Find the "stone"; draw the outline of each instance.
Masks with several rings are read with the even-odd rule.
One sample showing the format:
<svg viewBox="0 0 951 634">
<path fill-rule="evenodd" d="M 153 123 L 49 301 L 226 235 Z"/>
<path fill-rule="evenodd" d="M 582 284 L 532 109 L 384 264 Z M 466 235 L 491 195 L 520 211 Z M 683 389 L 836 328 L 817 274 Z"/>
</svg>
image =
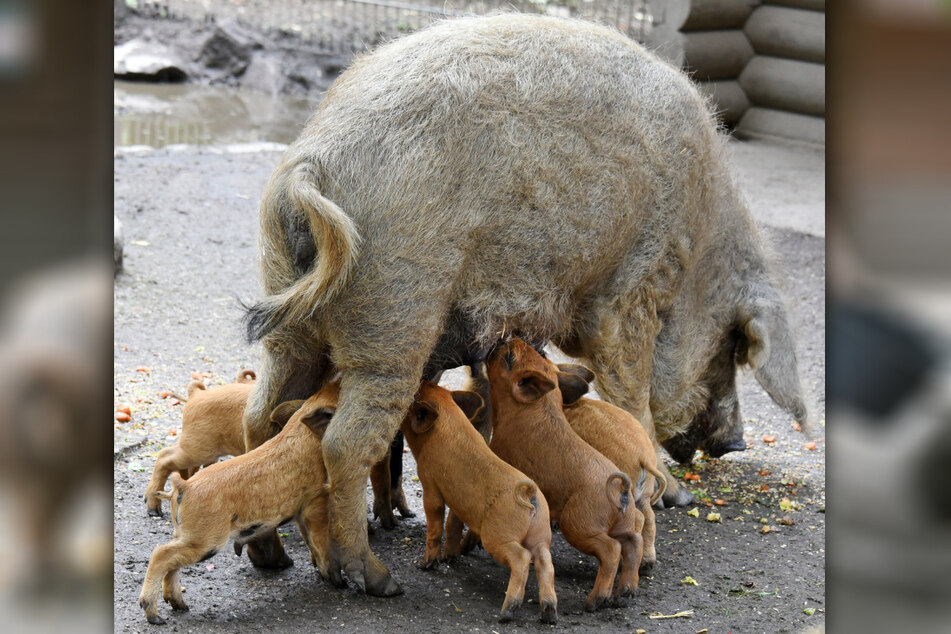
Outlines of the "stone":
<svg viewBox="0 0 951 634">
<path fill-rule="evenodd" d="M 129 41 L 114 48 L 114 76 L 121 79 L 154 81 L 159 82 L 183 82 L 188 76 L 186 65 L 174 51 L 166 45 L 144 39 L 138 38 Z"/>
</svg>

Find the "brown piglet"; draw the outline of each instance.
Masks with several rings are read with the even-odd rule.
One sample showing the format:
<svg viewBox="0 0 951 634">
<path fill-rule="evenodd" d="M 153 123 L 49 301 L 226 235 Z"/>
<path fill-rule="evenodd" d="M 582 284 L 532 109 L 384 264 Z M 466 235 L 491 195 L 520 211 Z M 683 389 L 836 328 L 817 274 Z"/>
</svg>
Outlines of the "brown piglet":
<svg viewBox="0 0 951 634">
<path fill-rule="evenodd" d="M 286 402 L 276 408 L 270 418 L 272 424 L 286 423 L 277 435 L 253 451 L 203 469 L 185 482 L 176 472 L 171 475 L 172 492 L 159 495 L 171 500 L 171 512 L 174 530 L 173 541 L 154 548 L 140 596 L 140 603 L 150 624 L 164 623 L 157 610 L 159 594 L 176 610 L 187 610 L 179 580 L 179 568 L 210 558 L 218 552 L 234 537 L 236 555 L 247 542 L 290 519 L 296 519 L 315 565 L 323 577 L 340 586 L 343 582 L 331 547 L 327 506 L 327 475 L 322 458 L 321 438 L 336 409 L 340 385 L 335 381 L 305 401 Z"/>
<path fill-rule="evenodd" d="M 564 414 L 573 430 L 587 443 L 618 466 L 636 484 L 635 501 L 636 507 L 644 516 L 643 536 L 644 548 L 639 570 L 640 575 L 649 575 L 656 562 L 655 538 L 656 534 L 655 515 L 651 507 L 663 495 L 666 485 L 664 474 L 657 468 L 657 455 L 648 433 L 635 417 L 626 411 L 607 402 L 580 397 L 588 391 L 588 384 L 594 379 L 594 374 L 584 366 L 572 364 L 559 364 L 559 387 L 562 394 Z"/>
<path fill-rule="evenodd" d="M 162 517 L 162 512 L 160 495 L 170 474 L 176 471 L 182 479 L 187 479 L 196 473 L 200 467 L 210 466 L 224 456 L 237 456 L 245 453 L 246 445 L 242 420 L 250 392 L 257 378 L 253 369 L 241 369 L 234 383 L 209 389 L 200 381 L 193 381 L 188 385 L 181 430 L 177 444 L 160 450 L 144 497 L 149 515 Z M 388 455 L 373 467 L 374 515 L 379 515 L 385 528 L 396 526 L 391 508 L 396 507 L 403 517 L 414 517 L 406 504 L 401 478 L 390 486 L 389 477 L 390 456 Z M 275 567 L 287 567 L 292 561 L 284 555 L 275 562 Z M 270 420 L 269 438 L 281 430 Z M 249 548 L 249 554 L 254 560 L 255 554 Z"/>
<path fill-rule="evenodd" d="M 446 560 L 459 555 L 463 521 L 480 535 L 485 551 L 512 571 L 499 619 L 500 623 L 509 621 L 523 600 L 531 562 L 534 561 L 539 587 L 542 622 L 555 623 L 557 616 L 557 600 L 554 587 L 554 572 L 550 552 L 551 533 L 549 511 L 545 497 L 532 480 L 494 454 L 479 433 L 469 422 L 482 407 L 482 398 L 471 392 L 450 392 L 433 383 L 423 382 L 401 427 L 417 463 L 427 523 L 427 545 L 421 567 L 428 568 L 442 558 L 443 520 L 446 505 L 452 510 L 447 525 Z"/>
<path fill-rule="evenodd" d="M 631 502 L 631 483 L 629 477 L 610 461 L 582 440 L 570 427 L 562 410 L 562 396 L 558 388 L 558 368 L 521 339 L 515 338 L 498 345 L 486 360 L 489 381 L 493 431 L 490 447 L 502 459 L 523 471 L 539 485 L 549 504 L 552 519 L 558 521 L 565 539 L 577 549 L 598 559 L 599 569 L 594 587 L 585 602 L 585 610 L 592 611 L 611 602 L 613 592 L 614 598 L 632 595 L 638 585 L 638 568 L 643 546 L 636 507 Z M 616 591 L 614 587 L 619 563 L 622 570 Z"/>
<path fill-rule="evenodd" d="M 228 455 L 238 456 L 246 452 L 242 420 L 249 394 L 256 377 L 254 370 L 244 369 L 238 372 L 236 382 L 208 390 L 201 381 L 193 381 L 188 385 L 186 402 L 183 411 L 182 428 L 177 444 L 161 450 L 157 456 L 151 479 L 146 490 L 145 497 L 149 515 L 162 516 L 160 493 L 171 473 L 176 470 L 183 479 L 187 479 L 203 466 L 209 466 L 217 462 L 220 457 Z"/>
</svg>

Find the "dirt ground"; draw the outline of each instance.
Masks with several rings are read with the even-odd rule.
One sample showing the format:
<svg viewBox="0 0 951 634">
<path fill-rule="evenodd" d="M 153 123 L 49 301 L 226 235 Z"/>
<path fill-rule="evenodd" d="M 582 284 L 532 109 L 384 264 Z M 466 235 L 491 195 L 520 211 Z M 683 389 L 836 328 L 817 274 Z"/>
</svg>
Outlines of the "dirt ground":
<svg viewBox="0 0 951 634">
<path fill-rule="evenodd" d="M 142 498 L 158 450 L 175 442 L 182 408 L 157 394 L 165 389 L 182 393 L 193 372 L 210 373 L 209 384 L 230 381 L 241 366 L 257 366 L 259 349 L 243 343 L 236 298 L 255 298 L 259 292 L 256 252 L 258 199 L 280 153 L 239 146 L 228 149 L 173 148 L 117 152 L 115 163 L 115 211 L 125 229 L 125 268 L 115 283 L 115 401 L 132 406 L 132 422 L 115 424 L 115 540 L 114 603 L 115 631 L 153 631 L 136 602 L 152 548 L 172 538 L 169 520 L 148 517 Z M 749 376 L 741 376 L 740 393 L 749 450 L 688 467 L 701 478 L 687 483 L 702 499 L 696 506 L 658 511 L 657 567 L 626 607 L 585 614 L 582 605 L 596 574 L 596 561 L 577 552 L 557 533 L 552 546 L 560 613 L 559 630 L 633 632 L 800 632 L 825 620 L 824 238 L 787 228 L 764 229 L 786 267 L 789 304 L 798 329 L 801 372 L 816 401 L 816 450 L 805 449 L 806 437 L 792 430 L 792 421 L 775 407 Z M 190 613 L 173 613 L 164 603 L 160 609 L 172 632 L 275 631 L 348 631 L 493 632 L 550 630 L 538 622 L 537 582 L 530 580 L 527 595 L 533 597 L 507 626 L 496 623 L 509 572 L 480 550 L 449 567 L 424 572 L 417 567 L 426 540 L 421 495 L 411 454 L 405 454 L 407 497 L 418 515 L 388 532 L 377 527 L 369 542 L 406 591 L 400 598 L 367 598 L 352 587 L 337 591 L 316 575 L 296 527 L 286 526 L 286 547 L 296 565 L 281 572 L 261 572 L 229 550 L 181 572 Z M 757 156 L 783 153 L 782 146 L 745 144 L 734 154 L 757 170 L 740 173 L 741 184 L 764 170 Z M 748 192 L 752 201 L 768 200 L 779 174 Z M 462 375 L 457 370 L 443 381 L 458 386 Z M 688 610 L 690 615 L 652 620 L 651 615 L 674 615 Z M 707 521 L 710 512 L 720 513 L 720 521 Z M 778 438 L 773 444 L 762 442 L 767 434 Z"/>
</svg>

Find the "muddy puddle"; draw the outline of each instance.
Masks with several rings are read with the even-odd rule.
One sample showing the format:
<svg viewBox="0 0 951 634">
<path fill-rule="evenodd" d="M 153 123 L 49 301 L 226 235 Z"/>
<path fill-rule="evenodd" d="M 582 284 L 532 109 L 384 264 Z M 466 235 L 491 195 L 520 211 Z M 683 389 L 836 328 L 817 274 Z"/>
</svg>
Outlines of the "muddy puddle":
<svg viewBox="0 0 951 634">
<path fill-rule="evenodd" d="M 143 146 L 160 147 L 173 144 L 216 145 L 269 142 L 288 144 L 298 136 L 304 124 L 319 102 L 319 98 L 276 96 L 218 86 L 137 83 L 114 81 L 114 146 Z"/>
</svg>

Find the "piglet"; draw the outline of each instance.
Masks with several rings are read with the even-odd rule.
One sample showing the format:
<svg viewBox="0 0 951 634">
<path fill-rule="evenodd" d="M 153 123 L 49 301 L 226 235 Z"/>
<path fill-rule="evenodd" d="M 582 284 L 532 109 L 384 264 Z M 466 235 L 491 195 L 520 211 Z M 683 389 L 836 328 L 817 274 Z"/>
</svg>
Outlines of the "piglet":
<svg viewBox="0 0 951 634">
<path fill-rule="evenodd" d="M 164 488 L 169 475 L 176 470 L 182 478 L 186 479 L 195 473 L 199 467 L 213 465 L 221 456 L 232 455 L 236 456 L 245 453 L 245 443 L 242 418 L 250 391 L 256 379 L 255 371 L 243 368 L 238 374 L 235 382 L 208 390 L 202 381 L 194 381 L 187 386 L 187 399 L 183 412 L 182 426 L 178 441 L 175 445 L 162 449 L 157 456 L 151 479 L 146 490 L 145 499 L 149 515 L 162 517 L 161 501 L 159 495 Z"/>
<path fill-rule="evenodd" d="M 585 602 L 585 610 L 592 611 L 610 602 L 619 564 L 622 571 L 614 597 L 632 595 L 638 585 L 638 568 L 644 544 L 637 525 L 639 513 L 631 502 L 631 480 L 618 467 L 582 440 L 570 427 L 562 410 L 562 396 L 558 388 L 558 369 L 521 339 L 515 338 L 497 346 L 486 361 L 490 390 L 493 432 L 490 447 L 503 460 L 523 471 L 537 483 L 550 504 L 551 519 L 558 521 L 565 539 L 581 552 L 596 557 L 600 565 L 594 587 Z"/>
<path fill-rule="evenodd" d="M 433 383 L 423 382 L 401 427 L 417 463 L 427 523 L 427 545 L 421 567 L 428 568 L 442 558 L 443 521 L 446 505 L 452 510 L 447 527 L 447 559 L 459 554 L 463 521 L 481 536 L 483 547 L 494 558 L 512 570 L 499 620 L 509 622 L 524 598 L 530 563 L 534 561 L 539 587 L 542 623 L 556 623 L 557 599 L 554 587 L 554 572 L 550 552 L 551 533 L 549 511 L 545 497 L 532 480 L 494 454 L 470 421 L 482 407 L 482 398 L 472 392 L 450 392 Z"/>
<path fill-rule="evenodd" d="M 343 582 L 331 547 L 327 509 L 327 476 L 322 457 L 321 438 L 336 409 L 340 383 L 334 382 L 304 402 L 294 401 L 281 404 L 271 413 L 270 422 L 279 426 L 286 421 L 280 433 L 253 451 L 202 470 L 185 482 L 176 472 L 171 475 L 172 491 L 159 497 L 170 499 L 174 532 L 172 542 L 156 547 L 152 554 L 140 596 L 140 603 L 150 623 L 159 624 L 166 622 L 158 615 L 157 606 L 160 588 L 164 599 L 176 610 L 187 610 L 179 582 L 179 568 L 213 557 L 234 537 L 236 554 L 240 554 L 242 545 L 292 518 L 296 519 L 315 565 L 323 577 L 340 586 Z"/>
<path fill-rule="evenodd" d="M 563 410 L 570 426 L 583 440 L 614 463 L 636 483 L 635 504 L 645 519 L 643 529 L 644 550 L 639 569 L 639 575 L 649 575 L 656 562 L 655 538 L 656 534 L 655 515 L 651 507 L 664 494 L 667 480 L 657 466 L 657 456 L 652 442 L 647 432 L 637 419 L 626 411 L 607 402 L 580 397 L 588 391 L 588 385 L 595 375 L 584 366 L 571 364 L 558 364 L 558 381 L 563 401 Z"/>
</svg>

